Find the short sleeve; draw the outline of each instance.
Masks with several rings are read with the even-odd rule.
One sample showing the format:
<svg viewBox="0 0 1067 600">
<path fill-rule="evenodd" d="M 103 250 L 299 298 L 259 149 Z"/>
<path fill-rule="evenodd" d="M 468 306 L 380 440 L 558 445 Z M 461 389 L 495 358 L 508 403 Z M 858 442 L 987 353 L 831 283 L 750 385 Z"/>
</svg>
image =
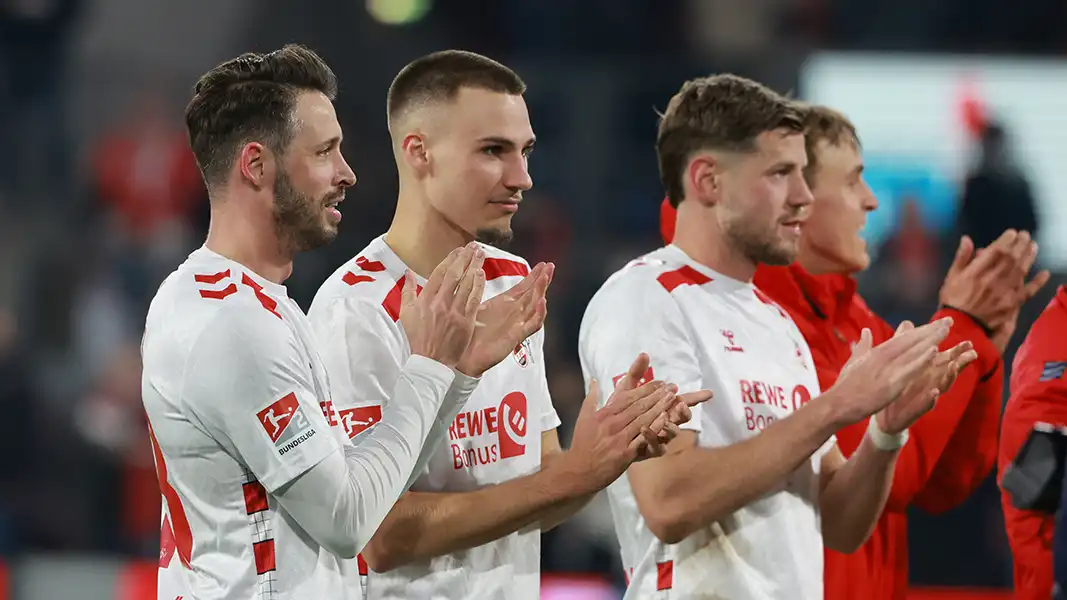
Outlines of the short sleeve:
<svg viewBox="0 0 1067 600">
<path fill-rule="evenodd" d="M 535 375 L 538 379 L 538 397 L 534 400 L 541 405 L 541 431 L 545 432 L 558 428 L 561 421 L 554 407 L 548 385 L 547 376 L 546 357 L 544 351 L 544 327 L 529 338 L 532 347 L 536 372 Z"/>
<path fill-rule="evenodd" d="M 650 367 L 643 380 L 659 380 L 676 384 L 681 394 L 706 389 L 696 352 L 696 345 L 687 332 L 683 315 L 667 291 L 657 285 L 655 279 L 649 275 L 649 281 L 642 280 L 642 273 L 625 274 L 625 279 L 610 282 L 593 298 L 584 315 L 579 334 L 579 353 L 587 390 L 593 378 L 598 381 L 600 392 L 599 407 L 605 404 L 619 378 L 624 375 L 642 351 L 650 356 Z M 692 419 L 681 427 L 699 432 L 701 406 L 692 408 Z"/>
<path fill-rule="evenodd" d="M 390 397 L 400 377 L 403 365 L 411 354 L 407 339 L 399 325 L 392 321 L 379 304 L 361 297 L 346 297 L 333 300 L 320 307 L 314 307 L 309 316 L 318 347 L 330 377 L 332 398 L 340 422 L 349 438 L 354 439 L 380 420 L 383 407 Z"/>
<path fill-rule="evenodd" d="M 185 373 L 182 397 L 183 405 L 211 434 L 234 450 L 267 490 L 272 492 L 310 469 L 340 447 L 323 415 L 313 379 L 311 364 L 305 359 L 295 335 L 285 324 L 249 311 L 230 310 L 219 313 L 194 342 Z"/>
</svg>

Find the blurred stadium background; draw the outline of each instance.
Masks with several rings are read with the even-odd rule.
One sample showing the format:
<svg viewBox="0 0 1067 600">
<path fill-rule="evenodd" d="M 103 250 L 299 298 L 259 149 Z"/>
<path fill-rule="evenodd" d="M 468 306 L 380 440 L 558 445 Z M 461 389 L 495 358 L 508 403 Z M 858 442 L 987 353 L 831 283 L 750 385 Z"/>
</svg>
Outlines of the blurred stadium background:
<svg viewBox="0 0 1067 600">
<path fill-rule="evenodd" d="M 654 151 L 655 113 L 686 78 L 719 71 L 735 72 L 842 110 L 854 119 L 863 138 L 870 180 L 883 204 L 866 229 L 879 254 L 860 283 L 872 307 L 892 319 L 927 319 L 960 229 L 979 232 L 1027 221 L 1033 206 L 1044 265 L 1056 275 L 1022 318 L 1023 333 L 1067 272 L 1067 117 L 1067 3 L 1058 0 L 524 0 L 0 0 L 0 446 L 0 600 L 151 599 L 159 532 L 159 495 L 140 405 L 138 347 L 146 306 L 162 277 L 203 240 L 207 203 L 184 136 L 182 110 L 197 76 L 218 62 L 246 50 L 266 51 L 295 40 L 320 51 L 341 78 L 338 112 L 346 132 L 345 153 L 360 179 L 348 199 L 341 238 L 330 247 L 300 258 L 288 289 L 305 308 L 321 280 L 389 224 L 396 184 L 384 119 L 386 86 L 400 67 L 423 52 L 452 47 L 485 53 L 516 68 L 531 86 L 527 97 L 539 143 L 530 163 L 536 186 L 516 221 L 518 252 L 531 260 L 557 262 L 547 335 L 551 389 L 566 430 L 583 392 L 575 345 L 584 304 L 604 278 L 628 258 L 656 246 L 659 187 Z M 912 518 L 911 572 L 916 598 L 1007 598 L 1012 573 L 993 478 L 970 501 L 948 514 Z M 619 599 L 622 579 L 606 501 L 544 536 L 545 598 Z M 982 166 L 982 132 L 992 122 L 1007 134 L 1006 164 L 1029 183 L 1029 191 L 965 199 L 966 180 Z"/>
</svg>

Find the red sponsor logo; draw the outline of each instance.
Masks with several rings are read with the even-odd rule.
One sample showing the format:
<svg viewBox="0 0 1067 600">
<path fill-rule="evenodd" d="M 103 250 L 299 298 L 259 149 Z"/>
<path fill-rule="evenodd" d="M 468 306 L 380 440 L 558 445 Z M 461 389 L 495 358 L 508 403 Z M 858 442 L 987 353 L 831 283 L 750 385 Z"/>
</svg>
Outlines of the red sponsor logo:
<svg viewBox="0 0 1067 600">
<path fill-rule="evenodd" d="M 494 463 L 500 460 L 524 455 L 526 447 L 525 439 L 528 428 L 528 409 L 526 396 L 520 392 L 512 392 L 504 397 L 499 405 L 459 413 L 449 429 L 455 470 Z M 484 441 L 483 436 L 490 436 L 488 442 Z"/>
<path fill-rule="evenodd" d="M 811 399 L 811 395 L 805 386 L 797 384 L 788 394 L 782 386 L 755 380 L 740 380 L 741 401 L 744 406 L 744 411 L 747 429 L 751 431 L 761 431 L 775 421 L 799 409 Z"/>
<path fill-rule="evenodd" d="M 277 443 L 292 421 L 299 408 L 299 403 L 294 393 L 290 393 L 257 413 L 258 420 L 273 442 Z"/>
<path fill-rule="evenodd" d="M 369 428 L 380 421 L 382 417 L 382 410 L 380 405 L 340 410 L 339 414 L 341 424 L 350 439 Z"/>
</svg>

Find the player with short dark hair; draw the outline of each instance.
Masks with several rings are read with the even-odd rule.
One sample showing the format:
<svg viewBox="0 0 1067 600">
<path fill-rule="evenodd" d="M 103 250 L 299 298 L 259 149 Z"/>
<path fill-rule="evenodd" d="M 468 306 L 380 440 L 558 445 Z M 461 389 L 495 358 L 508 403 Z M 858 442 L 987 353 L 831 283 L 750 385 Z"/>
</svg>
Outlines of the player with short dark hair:
<svg viewBox="0 0 1067 600">
<path fill-rule="evenodd" d="M 359 437 L 392 402 L 387 395 L 409 353 L 395 308 L 398 294 L 424 284 L 424 278 L 455 249 L 476 240 L 483 267 L 485 292 L 473 341 L 456 371 L 470 384 L 468 401 L 442 423 L 449 433 L 408 493 L 401 497 L 363 553 L 371 572 L 364 583 L 371 599 L 539 599 L 541 533 L 572 514 L 640 457 L 656 454 L 689 416 L 689 406 L 710 396 L 699 391 L 676 399 L 675 388 L 660 381 L 643 382 L 648 358 L 635 351 L 619 373 L 619 383 L 606 410 L 595 411 L 595 393 L 588 397 L 576 424 L 572 448 L 562 451 L 555 431 L 560 422 L 549 395 L 544 350 L 545 293 L 553 272 L 552 264 L 529 265 L 524 259 L 494 246 L 511 238 L 511 220 L 532 183 L 526 162 L 535 140 L 523 95 L 525 86 L 514 72 L 490 58 L 454 49 L 421 57 L 400 71 L 389 91 L 389 131 L 401 183 L 392 227 L 326 280 L 308 311 L 334 380 L 335 401 L 341 411 L 363 415 L 348 433 Z M 417 274 L 417 281 L 403 278 L 408 269 Z"/>
</svg>

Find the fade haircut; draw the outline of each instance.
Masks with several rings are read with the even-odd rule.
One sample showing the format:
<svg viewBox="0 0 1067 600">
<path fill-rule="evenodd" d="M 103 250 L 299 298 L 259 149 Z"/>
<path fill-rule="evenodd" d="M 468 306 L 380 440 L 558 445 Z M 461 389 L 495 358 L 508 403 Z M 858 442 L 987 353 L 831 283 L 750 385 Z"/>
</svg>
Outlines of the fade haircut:
<svg viewBox="0 0 1067 600">
<path fill-rule="evenodd" d="M 520 96 L 526 89 L 526 84 L 513 70 L 494 60 L 475 53 L 459 50 L 443 50 L 419 58 L 406 65 L 397 75 L 390 86 L 387 97 L 387 116 L 390 128 L 409 111 L 431 103 L 453 101 L 464 87 Z"/>
<path fill-rule="evenodd" d="M 842 113 L 826 106 L 804 104 L 805 144 L 808 162 L 804 170 L 805 179 L 810 187 L 814 186 L 814 181 L 818 166 L 817 148 L 824 143 L 831 146 L 841 146 L 848 145 L 859 152 L 862 147 L 854 124 Z"/>
<path fill-rule="evenodd" d="M 186 108 L 185 119 L 191 148 L 207 185 L 211 187 L 224 183 L 241 147 L 250 142 L 259 142 L 280 156 L 284 154 L 295 132 L 293 114 L 299 95 L 303 92 L 320 92 L 332 101 L 337 96 L 337 79 L 330 67 L 315 52 L 301 45 L 290 44 L 268 54 L 246 53 L 220 64 L 201 76 L 196 84 L 193 97 Z"/>
<path fill-rule="evenodd" d="M 683 174 L 693 154 L 700 151 L 713 150 L 745 153 L 754 152 L 756 139 L 762 133 L 783 128 L 796 133 L 804 133 L 803 109 L 795 102 L 754 81 L 730 74 L 721 74 L 687 81 L 672 98 L 659 123 L 656 147 L 661 180 L 671 205 L 676 208 L 684 196 Z"/>
</svg>

